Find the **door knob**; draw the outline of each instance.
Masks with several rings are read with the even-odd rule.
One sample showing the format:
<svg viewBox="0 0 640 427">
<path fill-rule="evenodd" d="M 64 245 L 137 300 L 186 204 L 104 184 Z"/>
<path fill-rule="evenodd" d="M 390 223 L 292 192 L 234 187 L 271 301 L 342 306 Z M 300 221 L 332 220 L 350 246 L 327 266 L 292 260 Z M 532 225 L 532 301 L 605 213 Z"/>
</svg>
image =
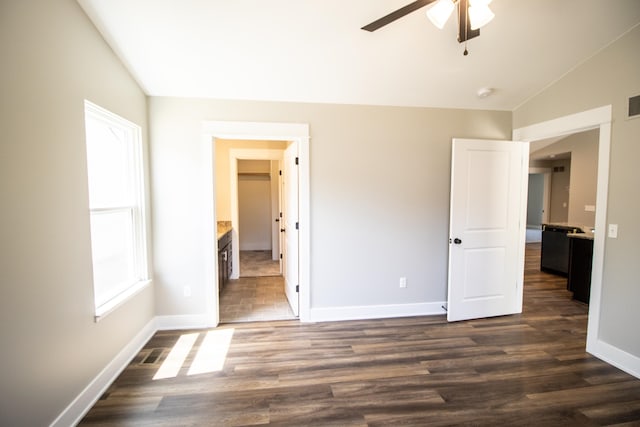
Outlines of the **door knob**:
<svg viewBox="0 0 640 427">
<path fill-rule="evenodd" d="M 280 232 L 285 232 L 285 230 L 286 229 L 282 228 L 281 227 Z"/>
<path fill-rule="evenodd" d="M 461 239 L 457 238 L 454 239 L 454 244 L 460 244 L 462 243 Z"/>
</svg>

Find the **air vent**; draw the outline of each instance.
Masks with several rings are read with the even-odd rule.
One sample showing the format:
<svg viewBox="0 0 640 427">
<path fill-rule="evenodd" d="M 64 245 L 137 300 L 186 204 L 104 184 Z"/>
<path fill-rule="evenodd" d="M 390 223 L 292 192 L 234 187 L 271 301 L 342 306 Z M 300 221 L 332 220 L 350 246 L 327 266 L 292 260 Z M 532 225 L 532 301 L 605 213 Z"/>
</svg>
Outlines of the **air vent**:
<svg viewBox="0 0 640 427">
<path fill-rule="evenodd" d="M 156 362 L 162 353 L 163 349 L 155 348 L 150 353 L 142 362 L 144 364 L 152 364 L 156 363 Z"/>
<path fill-rule="evenodd" d="M 630 97 L 628 103 L 628 116 L 629 118 L 640 117 L 640 95 Z"/>
<path fill-rule="evenodd" d="M 564 172 L 565 168 L 564 166 L 557 166 L 553 168 L 553 172 Z"/>
</svg>

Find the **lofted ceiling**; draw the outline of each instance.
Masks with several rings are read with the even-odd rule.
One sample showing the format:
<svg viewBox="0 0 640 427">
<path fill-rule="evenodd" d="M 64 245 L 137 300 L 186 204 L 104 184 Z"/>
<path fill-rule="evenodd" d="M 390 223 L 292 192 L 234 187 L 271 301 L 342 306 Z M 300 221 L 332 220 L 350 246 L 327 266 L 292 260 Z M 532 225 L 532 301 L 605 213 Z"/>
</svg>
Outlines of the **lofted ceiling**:
<svg viewBox="0 0 640 427">
<path fill-rule="evenodd" d="M 468 45 L 469 55 L 463 56 L 464 46 L 457 42 L 457 23 L 454 15 L 441 31 L 427 19 L 423 8 L 373 33 L 362 31 L 361 27 L 411 2 L 405 0 L 77 0 L 149 96 L 165 96 L 353 104 L 512 110 L 536 94 L 640 23 L 640 0 L 494 0 L 490 5 L 496 16 Z M 477 96 L 478 89 L 485 87 L 494 88 L 493 95 L 482 99 Z"/>
</svg>

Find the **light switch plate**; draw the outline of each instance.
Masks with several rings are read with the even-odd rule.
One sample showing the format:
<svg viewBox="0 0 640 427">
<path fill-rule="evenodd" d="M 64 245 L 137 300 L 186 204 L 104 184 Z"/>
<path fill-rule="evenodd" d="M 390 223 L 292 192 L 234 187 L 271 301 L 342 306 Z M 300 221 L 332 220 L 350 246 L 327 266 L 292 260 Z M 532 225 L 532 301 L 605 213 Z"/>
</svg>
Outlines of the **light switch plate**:
<svg viewBox="0 0 640 427">
<path fill-rule="evenodd" d="M 608 237 L 613 238 L 617 238 L 618 234 L 618 225 L 616 224 L 609 224 L 608 233 Z"/>
</svg>

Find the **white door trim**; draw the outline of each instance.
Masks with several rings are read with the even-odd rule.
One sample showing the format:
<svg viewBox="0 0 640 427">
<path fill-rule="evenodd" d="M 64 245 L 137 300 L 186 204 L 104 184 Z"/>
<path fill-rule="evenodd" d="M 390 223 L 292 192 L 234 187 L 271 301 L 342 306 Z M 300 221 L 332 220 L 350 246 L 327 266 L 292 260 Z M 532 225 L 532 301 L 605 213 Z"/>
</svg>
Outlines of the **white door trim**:
<svg viewBox="0 0 640 427">
<path fill-rule="evenodd" d="M 536 141 L 575 133 L 593 129 L 599 129 L 599 144 L 595 228 L 594 248 L 590 302 L 589 309 L 586 351 L 599 357 L 599 331 L 602 287 L 607 210 L 609 165 L 611 134 L 612 107 L 609 105 L 520 128 L 513 130 L 513 140 L 532 142 L 532 148 Z"/>
<path fill-rule="evenodd" d="M 310 321 L 310 187 L 309 183 L 310 137 L 308 124 L 294 123 L 246 122 L 230 122 L 204 121 L 202 125 L 203 159 L 204 163 L 204 210 L 205 249 L 206 307 L 210 326 L 217 326 L 219 322 L 217 271 L 215 199 L 215 139 L 282 141 L 290 141 L 298 144 L 299 170 L 299 250 L 300 320 L 304 322 Z"/>
</svg>

